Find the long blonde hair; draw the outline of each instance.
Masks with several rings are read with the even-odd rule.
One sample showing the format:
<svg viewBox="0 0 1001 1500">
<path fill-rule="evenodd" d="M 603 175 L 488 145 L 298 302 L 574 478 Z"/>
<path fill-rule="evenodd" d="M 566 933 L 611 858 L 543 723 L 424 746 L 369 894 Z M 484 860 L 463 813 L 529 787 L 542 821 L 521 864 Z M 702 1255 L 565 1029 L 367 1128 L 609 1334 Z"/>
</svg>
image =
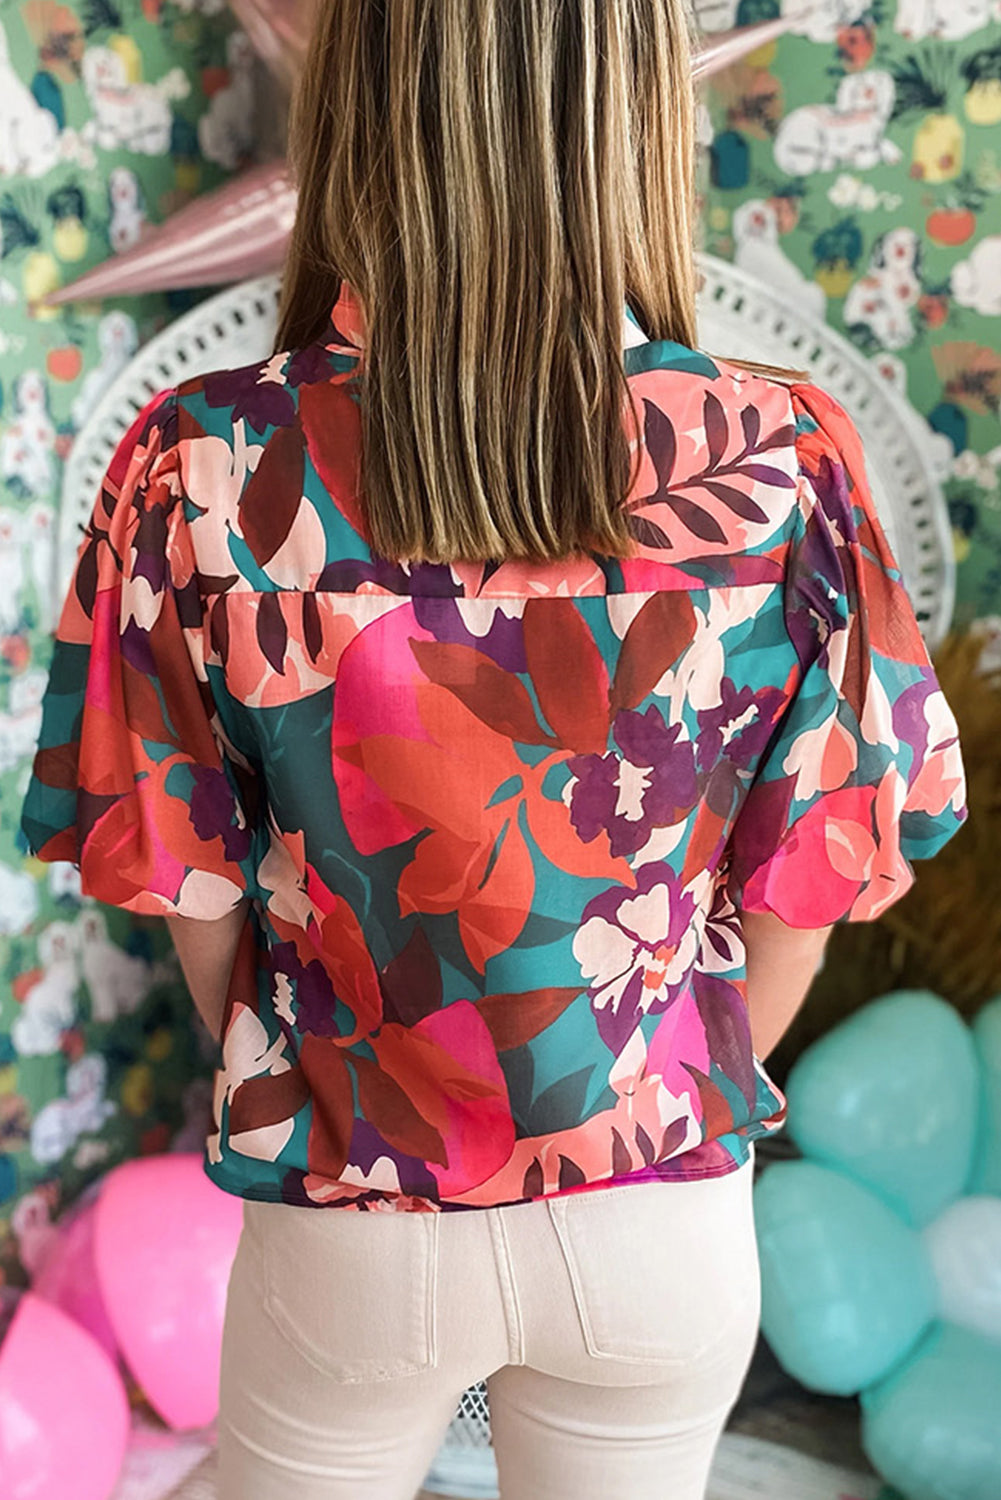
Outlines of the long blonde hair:
<svg viewBox="0 0 1001 1500">
<path fill-rule="evenodd" d="M 558 559 L 587 549 L 621 557 L 632 545 L 623 499 L 632 485 L 631 449 L 640 430 L 623 363 L 623 315 L 627 300 L 649 338 L 695 346 L 696 334 L 694 247 L 694 116 L 690 21 L 685 0 L 320 0 L 313 43 L 293 101 L 289 152 L 300 195 L 284 286 L 277 348 L 296 348 L 322 338 L 343 277 L 358 296 L 366 328 L 361 403 L 363 450 L 362 498 L 373 545 L 383 556 L 429 562 L 505 558 Z"/>
</svg>

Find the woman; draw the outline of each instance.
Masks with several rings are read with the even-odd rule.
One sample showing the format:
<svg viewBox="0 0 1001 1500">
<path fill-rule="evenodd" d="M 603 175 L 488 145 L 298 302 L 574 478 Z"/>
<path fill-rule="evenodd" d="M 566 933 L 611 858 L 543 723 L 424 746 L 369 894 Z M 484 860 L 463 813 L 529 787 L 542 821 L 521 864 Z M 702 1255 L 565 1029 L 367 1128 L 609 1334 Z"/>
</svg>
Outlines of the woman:
<svg viewBox="0 0 1001 1500">
<path fill-rule="evenodd" d="M 85 892 L 130 910 L 167 916 L 197 1007 L 222 1046 L 206 1168 L 219 1187 L 245 1198 L 245 1227 L 230 1286 L 220 1398 L 224 1500 L 408 1500 L 419 1486 L 465 1387 L 486 1377 L 504 1500 L 694 1500 L 703 1495 L 716 1442 L 747 1374 L 761 1305 L 751 1201 L 754 1140 L 783 1126 L 786 1101 L 762 1065 L 801 1003 L 834 922 L 873 919 L 908 888 L 911 859 L 935 853 L 965 815 L 957 737 L 870 499 L 857 432 L 823 391 L 739 369 L 695 351 L 692 97 L 683 0 L 326 0 L 293 115 L 300 196 L 277 353 L 261 366 L 188 380 L 142 413 L 110 466 L 66 601 L 23 829 L 40 857 L 78 860 Z"/>
</svg>

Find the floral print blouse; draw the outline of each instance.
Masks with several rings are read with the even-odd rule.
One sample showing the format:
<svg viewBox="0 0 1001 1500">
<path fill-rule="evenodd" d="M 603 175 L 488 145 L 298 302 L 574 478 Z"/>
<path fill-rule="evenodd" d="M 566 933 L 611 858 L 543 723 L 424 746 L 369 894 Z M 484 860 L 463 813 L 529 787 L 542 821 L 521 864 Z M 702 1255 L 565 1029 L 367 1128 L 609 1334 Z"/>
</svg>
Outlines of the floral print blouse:
<svg viewBox="0 0 1001 1500">
<path fill-rule="evenodd" d="M 874 919 L 911 884 L 910 861 L 934 854 L 966 816 L 958 736 L 870 497 L 859 436 L 843 410 L 818 388 L 763 379 L 672 342 L 648 342 L 627 312 L 624 360 L 642 429 L 630 431 L 641 461 L 627 503 L 636 547 L 627 561 L 592 555 L 557 564 L 398 565 L 372 553 L 358 492 L 364 329 L 360 304 L 344 282 L 324 340 L 250 368 L 196 377 L 151 402 L 121 443 L 96 503 L 61 617 L 22 830 L 39 857 L 78 862 L 85 894 L 136 912 L 214 919 L 250 898 L 225 1012 L 205 1170 L 221 1188 L 248 1198 L 377 1210 L 456 1211 L 626 1183 L 722 1176 L 748 1161 L 751 1141 L 783 1127 L 786 1101 L 751 1048 L 739 910 L 774 913 L 796 928 Z"/>
</svg>

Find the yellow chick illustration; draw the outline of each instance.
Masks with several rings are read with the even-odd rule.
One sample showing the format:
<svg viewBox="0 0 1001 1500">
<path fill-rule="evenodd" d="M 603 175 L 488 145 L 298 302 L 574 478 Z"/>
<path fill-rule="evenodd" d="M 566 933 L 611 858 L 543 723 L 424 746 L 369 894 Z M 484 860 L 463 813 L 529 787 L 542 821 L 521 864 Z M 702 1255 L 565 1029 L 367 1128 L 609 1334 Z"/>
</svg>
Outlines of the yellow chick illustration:
<svg viewBox="0 0 1001 1500">
<path fill-rule="evenodd" d="M 59 316 L 59 308 L 42 305 L 42 300 L 47 294 L 57 289 L 63 283 L 55 258 L 48 252 L 35 249 L 25 257 L 22 270 L 22 284 L 31 314 L 41 321 L 51 321 Z"/>
</svg>

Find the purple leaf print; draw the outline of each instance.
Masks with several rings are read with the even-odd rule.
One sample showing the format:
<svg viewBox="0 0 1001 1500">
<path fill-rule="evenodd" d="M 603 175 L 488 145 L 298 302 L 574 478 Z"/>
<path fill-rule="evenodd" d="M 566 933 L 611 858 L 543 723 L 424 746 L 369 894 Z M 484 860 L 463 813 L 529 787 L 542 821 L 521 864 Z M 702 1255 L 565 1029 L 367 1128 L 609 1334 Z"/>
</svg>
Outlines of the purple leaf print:
<svg viewBox="0 0 1001 1500">
<path fill-rule="evenodd" d="M 245 539 L 256 562 L 263 568 L 284 543 L 295 520 L 302 499 L 305 461 L 305 439 L 297 423 L 277 432 L 266 445 L 257 467 L 247 483 L 239 502 L 240 525 Z"/>
<path fill-rule="evenodd" d="M 780 446 L 775 433 L 762 440 L 759 409 L 749 405 L 740 414 L 745 446 L 730 462 L 723 462 L 730 438 L 725 408 L 714 392 L 707 391 L 703 397 L 703 420 L 707 461 L 701 471 L 671 483 L 651 449 L 660 482 L 654 494 L 629 501 L 629 510 L 660 503 L 668 505 L 687 530 L 704 542 L 720 545 L 727 542 L 727 532 L 711 512 L 686 493 L 702 489 L 744 521 L 758 525 L 767 524 L 768 514 L 749 493 L 726 481 L 731 477 L 782 489 L 795 488 L 796 480 L 792 474 L 768 464 L 751 461 L 765 451 Z M 667 534 L 647 516 L 629 516 L 632 535 L 643 544 L 660 548 L 674 546 Z M 648 402 L 647 431 L 661 436 L 662 428 Z M 676 438 L 672 427 L 670 435 L 671 472 L 676 455 Z M 793 429 L 787 425 L 781 431 L 787 444 L 792 441 Z"/>
<path fill-rule="evenodd" d="M 688 1126 L 686 1117 L 679 1117 L 666 1127 L 662 1137 L 659 1155 L 659 1161 L 663 1163 L 682 1146 L 687 1136 Z"/>
<path fill-rule="evenodd" d="M 744 455 L 754 449 L 760 434 L 760 413 L 757 407 L 750 405 L 741 410 L 740 417 L 745 440 Z"/>
<path fill-rule="evenodd" d="M 576 1163 L 562 1154 L 559 1154 L 559 1174 L 558 1183 L 560 1191 L 581 1186 L 585 1184 L 587 1180 L 586 1175 Z"/>
<path fill-rule="evenodd" d="M 740 472 L 758 482 L 767 483 L 779 488 L 790 489 L 796 486 L 796 479 L 792 474 L 769 465 L 759 464 L 752 464 L 742 468 Z"/>
<path fill-rule="evenodd" d="M 303 596 L 303 636 L 306 649 L 311 661 L 315 663 L 322 647 L 323 639 L 318 606 L 315 594 L 307 591 Z"/>
<path fill-rule="evenodd" d="M 133 576 L 143 578 L 150 586 L 152 592 L 157 595 L 163 590 L 167 571 L 166 556 L 166 541 L 168 529 L 168 519 L 163 506 L 140 510 L 139 521 L 132 544 L 135 556 L 133 566 Z"/>
<path fill-rule="evenodd" d="M 754 1069 L 747 1006 L 736 986 L 720 976 L 697 973 L 694 983 L 694 991 L 699 1014 L 705 1028 L 706 1039 L 711 1057 L 738 1088 L 751 1107 L 755 1101 L 757 1081 Z"/>
<path fill-rule="evenodd" d="M 716 468 L 724 454 L 728 443 L 728 426 L 724 409 L 718 398 L 712 392 L 707 391 L 704 398 L 703 417 L 710 459 L 709 468 Z"/>
<path fill-rule="evenodd" d="M 190 820 L 199 839 L 208 840 L 217 837 L 222 838 L 227 859 L 240 861 L 249 853 L 251 841 L 250 829 L 233 825 L 233 794 L 224 771 L 215 768 L 192 765 L 191 772 L 194 784 L 190 799 Z"/>
<path fill-rule="evenodd" d="M 150 633 L 142 628 L 133 618 L 121 631 L 120 637 L 122 658 L 139 672 L 148 676 L 155 676 L 157 664 Z"/>
<path fill-rule="evenodd" d="M 209 620 L 210 636 L 210 643 L 213 651 L 219 655 L 223 667 L 225 667 L 229 652 L 229 626 L 227 606 L 227 602 L 224 596 L 220 596 L 215 601 L 211 609 Z"/>
<path fill-rule="evenodd" d="M 630 533 L 640 544 L 652 548 L 671 549 L 673 544 L 666 532 L 647 517 L 635 515 L 630 515 L 627 522 Z"/>
<path fill-rule="evenodd" d="M 284 657 L 287 644 L 287 628 L 278 595 L 272 591 L 261 595 L 258 606 L 256 626 L 257 639 L 265 658 L 278 674 L 284 675 L 285 668 Z"/>
<path fill-rule="evenodd" d="M 619 1131 L 613 1126 L 612 1131 L 612 1158 L 613 1176 L 619 1176 L 624 1175 L 632 1170 L 632 1158 Z"/>
<path fill-rule="evenodd" d="M 653 1143 L 641 1124 L 637 1122 L 634 1133 L 637 1145 L 644 1161 L 647 1166 L 652 1165 L 656 1157 L 656 1152 Z"/>
<path fill-rule="evenodd" d="M 706 489 L 729 508 L 744 519 L 759 523 L 767 522 L 767 514 L 748 496 L 733 487 L 720 482 L 707 480 L 704 485 Z"/>
<path fill-rule="evenodd" d="M 672 422 L 666 414 L 648 400 L 644 400 L 645 416 L 645 438 L 648 450 L 657 474 L 659 488 L 663 489 L 669 484 L 672 477 L 676 460 L 677 448 L 676 436 Z"/>
<path fill-rule="evenodd" d="M 527 1199 L 540 1197 L 544 1189 L 544 1174 L 537 1156 L 526 1171 L 524 1176 L 522 1188 L 522 1196 Z"/>
<path fill-rule="evenodd" d="M 443 993 L 440 967 L 423 926 L 417 925 L 401 952 L 386 965 L 379 977 L 386 1021 L 412 1026 L 441 1007 Z"/>
<path fill-rule="evenodd" d="M 690 531 L 704 541 L 721 543 L 726 541 L 726 535 L 722 528 L 712 515 L 702 507 L 687 498 L 677 494 L 668 494 L 665 498 L 667 502 Z"/>
</svg>

